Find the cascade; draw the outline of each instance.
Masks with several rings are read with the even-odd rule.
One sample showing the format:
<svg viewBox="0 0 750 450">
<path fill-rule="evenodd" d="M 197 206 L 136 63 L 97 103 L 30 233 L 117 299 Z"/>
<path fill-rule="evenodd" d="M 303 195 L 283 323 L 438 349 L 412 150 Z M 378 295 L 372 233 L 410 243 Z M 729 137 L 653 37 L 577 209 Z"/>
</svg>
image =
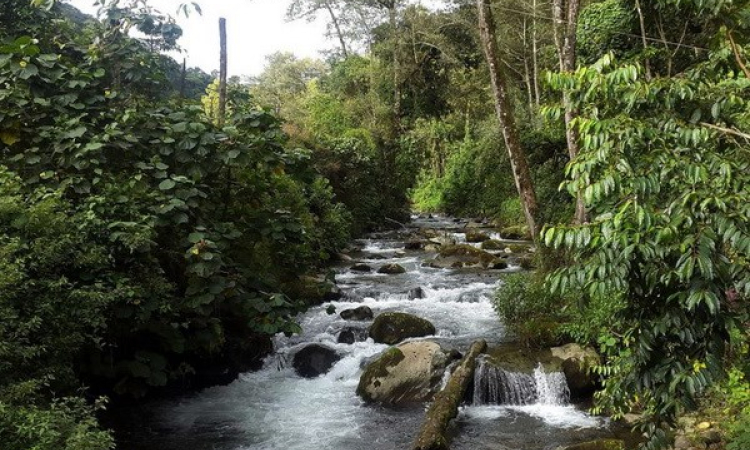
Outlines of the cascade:
<svg viewBox="0 0 750 450">
<path fill-rule="evenodd" d="M 474 377 L 473 405 L 488 405 L 492 404 L 507 405 L 527 405 L 531 404 L 564 405 L 568 403 L 570 394 L 564 374 L 560 372 L 546 373 L 540 363 L 532 374 L 512 372 L 496 367 L 489 363 L 484 359 L 480 359 L 477 364 Z"/>
</svg>

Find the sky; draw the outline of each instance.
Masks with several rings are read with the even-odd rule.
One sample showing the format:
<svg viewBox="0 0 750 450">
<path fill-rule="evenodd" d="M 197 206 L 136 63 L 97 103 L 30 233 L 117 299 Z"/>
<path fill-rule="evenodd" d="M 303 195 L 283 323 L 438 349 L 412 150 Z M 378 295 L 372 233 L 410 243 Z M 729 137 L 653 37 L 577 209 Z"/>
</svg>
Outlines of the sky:
<svg viewBox="0 0 750 450">
<path fill-rule="evenodd" d="M 219 17 L 227 18 L 228 70 L 230 76 L 239 75 L 254 76 L 260 74 L 265 66 L 266 56 L 278 51 L 289 51 L 300 57 L 320 57 L 319 51 L 335 47 L 336 43 L 325 38 L 326 24 L 323 15 L 311 24 L 304 20 L 286 23 L 285 14 L 289 0 L 197 0 L 202 10 L 202 15 L 191 14 L 189 18 L 176 14 L 179 4 L 190 3 L 190 0 L 150 0 L 149 4 L 163 13 L 173 15 L 183 30 L 183 35 L 179 42 L 185 51 L 183 55 L 172 55 L 179 60 L 187 56 L 188 66 L 200 68 L 209 73 L 219 68 L 219 38 L 218 25 Z M 94 0 L 68 0 L 69 3 L 87 14 L 96 15 Z"/>
</svg>

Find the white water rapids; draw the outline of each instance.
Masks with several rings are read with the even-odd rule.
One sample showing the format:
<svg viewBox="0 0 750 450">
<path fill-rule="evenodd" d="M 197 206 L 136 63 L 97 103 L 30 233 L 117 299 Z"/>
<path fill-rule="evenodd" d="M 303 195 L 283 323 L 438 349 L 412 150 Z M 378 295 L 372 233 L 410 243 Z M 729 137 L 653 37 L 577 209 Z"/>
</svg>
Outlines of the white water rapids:
<svg viewBox="0 0 750 450">
<path fill-rule="evenodd" d="M 366 328 L 370 322 L 347 321 L 340 318 L 338 312 L 363 305 L 370 307 L 376 315 L 390 310 L 411 313 L 431 321 L 438 329 L 437 336 L 425 338 L 464 352 L 473 340 L 480 338 L 497 343 L 505 339 L 504 328 L 497 318 L 490 301 L 502 273 L 518 269 L 513 267 L 505 271 L 444 270 L 423 267 L 422 262 L 430 256 L 420 251 L 402 252 L 404 237 L 386 235 L 379 238 L 362 241 L 363 251 L 356 260 L 376 267 L 386 263 L 399 263 L 408 270 L 400 276 L 350 272 L 347 265 L 339 268 L 336 279 L 346 295 L 341 301 L 332 302 L 337 314 L 326 313 L 327 304 L 313 308 L 298 318 L 304 334 L 287 338 L 279 335 L 275 340 L 276 354 L 268 357 L 262 370 L 245 374 L 229 385 L 211 388 L 178 401 L 163 402 L 149 407 L 149 424 L 145 428 L 127 432 L 122 449 L 193 450 L 392 450 L 409 448 L 424 416 L 424 406 L 396 410 L 364 404 L 355 393 L 363 362 L 388 347 L 369 340 L 350 345 L 337 343 L 337 334 L 346 326 Z M 452 449 L 539 450 L 606 434 L 607 424 L 603 420 L 591 417 L 573 407 L 551 402 L 530 402 L 522 405 L 490 405 L 464 406 L 458 418 Z M 292 354 L 311 342 L 323 343 L 335 349 L 342 357 L 326 375 L 311 380 L 296 375 L 290 364 Z M 418 226 L 449 227 L 453 221 L 421 221 Z M 422 287 L 424 298 L 409 300 L 408 290 Z"/>
</svg>

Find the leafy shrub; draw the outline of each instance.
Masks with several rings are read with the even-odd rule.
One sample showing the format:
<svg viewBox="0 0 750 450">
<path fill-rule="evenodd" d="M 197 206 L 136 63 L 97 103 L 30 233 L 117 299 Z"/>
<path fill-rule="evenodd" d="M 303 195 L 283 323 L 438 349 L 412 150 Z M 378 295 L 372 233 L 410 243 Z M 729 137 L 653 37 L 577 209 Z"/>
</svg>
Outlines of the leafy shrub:
<svg viewBox="0 0 750 450">
<path fill-rule="evenodd" d="M 525 344 L 543 347 L 561 343 L 564 336 L 564 325 L 571 320 L 571 315 L 568 310 L 569 300 L 550 294 L 544 285 L 544 280 L 534 273 L 516 273 L 504 277 L 502 285 L 498 288 L 494 301 L 494 307 L 505 327 L 515 335 Z"/>
</svg>

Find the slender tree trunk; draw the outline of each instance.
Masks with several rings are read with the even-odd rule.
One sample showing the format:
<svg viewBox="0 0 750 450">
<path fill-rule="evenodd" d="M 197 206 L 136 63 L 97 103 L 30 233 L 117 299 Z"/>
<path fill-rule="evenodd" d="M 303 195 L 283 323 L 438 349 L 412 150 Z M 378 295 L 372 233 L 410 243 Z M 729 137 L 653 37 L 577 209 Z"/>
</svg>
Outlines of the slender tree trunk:
<svg viewBox="0 0 750 450">
<path fill-rule="evenodd" d="M 533 80 L 535 97 L 535 102 L 537 106 L 541 106 L 541 96 L 539 82 L 538 48 L 537 16 L 537 0 L 533 0 L 532 30 L 532 50 L 533 72 L 532 76 Z"/>
<path fill-rule="evenodd" d="M 401 101 L 400 72 L 400 61 L 398 53 L 400 48 L 399 35 L 397 27 L 396 6 L 395 1 L 390 4 L 388 8 L 389 22 L 391 29 L 391 33 L 393 44 L 393 81 L 394 85 L 393 98 L 393 122 L 396 133 L 400 129 Z"/>
<path fill-rule="evenodd" d="M 577 23 L 580 7 L 580 0 L 553 0 L 554 35 L 559 57 L 560 71 L 564 73 L 572 73 L 576 67 L 576 35 Z M 569 92 L 563 90 L 563 104 L 565 108 L 566 138 L 571 162 L 579 152 L 579 136 L 577 130 L 570 125 L 579 114 L 572 106 Z M 582 193 L 579 193 L 576 200 L 575 222 L 580 224 L 586 222 L 587 218 L 584 199 Z"/>
<path fill-rule="evenodd" d="M 330 16 L 336 32 L 341 48 L 343 55 L 346 59 L 349 56 L 348 51 L 344 37 L 340 25 L 339 21 L 333 9 L 328 1 L 326 1 L 325 6 Z"/>
<path fill-rule="evenodd" d="M 479 19 L 479 26 L 482 43 L 489 68 L 493 90 L 493 96 L 497 117 L 503 133 L 516 185 L 532 238 L 536 239 L 539 231 L 537 222 L 538 208 L 536 197 L 526 156 L 521 146 L 519 134 L 515 121 L 506 81 L 502 72 L 498 55 L 495 26 L 490 6 L 490 0 L 477 0 Z"/>
<path fill-rule="evenodd" d="M 635 0 L 635 4 L 637 12 L 639 17 L 642 43 L 644 50 L 648 50 L 648 44 L 647 37 L 646 33 L 645 20 L 641 6 L 640 0 Z M 650 59 L 646 58 L 644 62 L 645 66 L 646 74 L 646 78 L 649 82 L 652 78 Z"/>
<path fill-rule="evenodd" d="M 226 18 L 219 18 L 220 40 L 220 67 L 219 90 L 219 99 L 217 123 L 220 129 L 223 127 L 226 119 L 227 89 L 227 50 L 226 27 Z"/>
<path fill-rule="evenodd" d="M 183 58 L 183 61 L 180 82 L 180 88 L 179 95 L 180 99 L 185 99 L 186 83 L 187 71 L 186 62 L 186 58 Z"/>
<path fill-rule="evenodd" d="M 528 41 L 528 26 L 527 19 L 523 18 L 523 36 L 522 40 L 523 44 L 523 52 L 524 74 L 524 81 L 526 85 L 527 99 L 530 110 L 533 110 L 534 102 L 534 97 L 533 88 L 531 80 L 532 76 L 529 62 Z"/>
</svg>

